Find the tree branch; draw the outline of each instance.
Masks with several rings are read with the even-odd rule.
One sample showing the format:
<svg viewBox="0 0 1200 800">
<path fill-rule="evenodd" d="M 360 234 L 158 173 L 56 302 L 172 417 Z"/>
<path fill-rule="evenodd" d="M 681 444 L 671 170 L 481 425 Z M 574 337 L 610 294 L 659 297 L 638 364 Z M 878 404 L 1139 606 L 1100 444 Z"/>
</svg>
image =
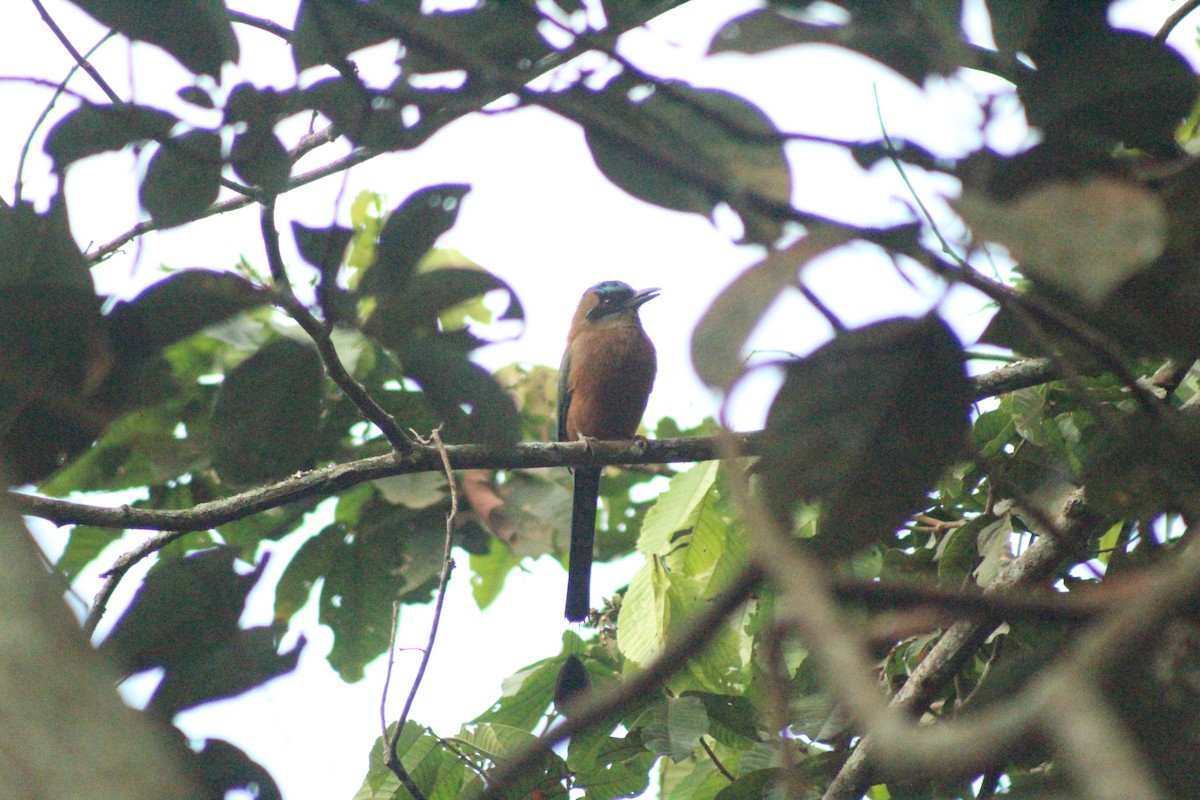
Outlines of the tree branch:
<svg viewBox="0 0 1200 800">
<path fill-rule="evenodd" d="M 10 491 L 11 502 L 25 514 L 46 519 L 58 525 L 83 524 L 107 528 L 127 528 L 183 532 L 204 530 L 306 498 L 339 492 L 364 482 L 390 476 L 442 469 L 438 448 L 417 443 L 405 454 L 388 454 L 337 464 L 292 476 L 276 483 L 184 509 L 133 508 L 127 505 L 111 508 Z M 713 460 L 720 457 L 716 438 L 710 437 L 647 440 L 645 448 L 631 447 L 629 441 L 595 442 L 590 450 L 577 442 L 522 443 L 507 451 L 494 451 L 479 445 L 447 445 L 446 451 L 458 470 L 479 469 L 520 469 L 606 465 L 659 464 Z M 1048 359 L 1031 359 L 1006 366 L 972 379 L 972 398 L 978 399 L 1053 380 L 1058 374 Z M 762 432 L 727 434 L 736 455 L 755 456 L 760 453 Z"/>
<path fill-rule="evenodd" d="M 927 708 L 937 694 L 990 634 L 1000 620 L 994 618 L 982 621 L 963 620 L 954 624 L 917 666 L 889 703 L 892 709 L 916 717 Z M 1040 536 L 1018 557 L 1008 564 L 984 590 L 985 596 L 1009 594 L 1035 586 L 1052 574 L 1076 542 L 1087 539 L 1097 524 L 1097 518 L 1086 509 L 1080 496 L 1070 498 L 1062 511 L 1061 536 Z M 862 738 L 826 791 L 824 800 L 850 800 L 859 797 L 874 777 L 869 767 L 874 743 L 869 735 Z"/>
<path fill-rule="evenodd" d="M 275 284 L 274 296 L 280 306 L 298 323 L 314 342 L 328 375 L 365 417 L 379 429 L 395 450 L 403 454 L 411 449 L 413 442 L 391 415 L 376 402 L 361 384 L 350 375 L 341 361 L 328 330 L 295 296 L 280 252 L 278 234 L 274 221 L 275 199 L 271 197 L 262 201 L 261 230 L 269 265 Z"/>
<path fill-rule="evenodd" d="M 489 775 L 490 781 L 487 788 L 476 800 L 499 800 L 522 773 L 534 766 L 557 744 L 576 733 L 593 726 L 643 699 L 646 694 L 657 690 L 662 682 L 703 649 L 720 629 L 724 620 L 746 601 L 762 579 L 761 571 L 755 565 L 747 565 L 731 582 L 729 588 L 716 597 L 711 604 L 669 643 L 658 658 L 620 685 L 586 700 L 560 725 L 539 738 L 535 744 L 505 760 Z"/>
</svg>

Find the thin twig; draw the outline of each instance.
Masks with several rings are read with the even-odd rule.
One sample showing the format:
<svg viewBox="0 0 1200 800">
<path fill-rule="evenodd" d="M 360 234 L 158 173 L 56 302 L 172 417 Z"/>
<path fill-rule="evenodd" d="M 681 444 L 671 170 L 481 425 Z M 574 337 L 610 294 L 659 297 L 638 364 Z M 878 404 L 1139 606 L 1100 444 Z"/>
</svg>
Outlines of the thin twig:
<svg viewBox="0 0 1200 800">
<path fill-rule="evenodd" d="M 14 204 L 18 204 L 21 200 L 23 188 L 23 172 L 32 143 L 37 131 L 47 118 L 55 106 L 59 98 L 66 93 L 66 85 L 80 68 L 78 61 L 71 68 L 56 89 L 49 102 L 33 125 L 28 136 L 22 146 L 18 163 L 14 191 Z M 115 31 L 108 31 L 96 44 L 92 46 L 84 56 L 85 62 L 102 44 L 115 35 Z"/>
<path fill-rule="evenodd" d="M 278 232 L 274 220 L 275 201 L 273 197 L 262 200 L 261 230 L 271 273 L 277 290 L 273 295 L 277 302 L 304 330 L 314 342 L 330 377 L 370 422 L 376 425 L 397 452 L 404 454 L 411 450 L 413 442 L 391 415 L 377 403 L 360 383 L 351 376 L 342 363 L 328 329 L 295 296 L 280 252 Z"/>
<path fill-rule="evenodd" d="M 61 29 L 49 14 L 40 0 L 31 0 L 43 20 L 76 62 L 93 80 L 106 95 L 114 105 L 123 105 L 124 101 L 109 85 L 98 72 L 73 45 Z"/>
<path fill-rule="evenodd" d="M 756 565 L 746 565 L 734 578 L 726 589 L 665 647 L 659 657 L 615 688 L 607 691 L 597 691 L 580 705 L 562 724 L 540 737 L 537 742 L 507 759 L 490 773 L 490 784 L 476 800 L 499 800 L 517 778 L 539 761 L 558 743 L 643 700 L 648 693 L 656 691 L 663 682 L 703 649 L 721 629 L 724 620 L 743 604 L 762 580 L 762 571 Z"/>
<path fill-rule="evenodd" d="M 700 747 L 702 748 L 712 763 L 721 775 L 725 777 L 730 783 L 734 782 L 736 778 L 720 760 L 702 735 L 699 740 Z"/>
<path fill-rule="evenodd" d="M 403 781 L 402 774 L 407 775 L 396 749 L 401 731 L 406 723 L 417 693 L 429 662 L 436 639 L 444 604 L 448 583 L 455 564 L 452 558 L 453 534 L 458 511 L 458 501 L 455 477 L 448 454 L 440 436 L 440 431 L 436 429 L 431 433 L 431 441 L 440 453 L 450 492 L 450 509 L 446 516 L 444 545 L 442 567 L 429 635 L 416 675 L 393 734 L 388 743 L 387 756 L 387 766 Z M 420 796 L 414 793 L 417 800 L 423 800 Z"/>
<path fill-rule="evenodd" d="M 396 743 L 400 737 L 405 723 L 404 719 L 397 722 L 393 736 L 389 737 L 386 716 L 386 707 L 394 663 L 395 645 L 398 628 L 400 604 L 399 600 L 394 600 L 393 605 L 386 674 L 380 702 L 380 720 L 382 729 L 381 740 L 387 744 L 385 755 L 385 763 L 412 796 L 413 800 L 425 800 L 425 795 L 407 770 L 395 755 Z"/>
<path fill-rule="evenodd" d="M 152 538 L 117 558 L 112 567 L 103 574 L 104 580 L 84 621 L 83 628 L 85 635 L 89 637 L 93 634 L 107 609 L 107 605 L 118 585 L 128 571 L 140 561 L 192 531 L 166 531 Z"/>
<path fill-rule="evenodd" d="M 399 620 L 400 602 L 397 598 L 393 603 L 385 678 L 381 694 L 380 709 L 381 737 L 382 741 L 388 741 L 388 725 L 386 715 L 386 707 L 394 665 L 397 633 Z"/>
<path fill-rule="evenodd" d="M 1155 36 L 1155 41 L 1161 44 L 1165 42 L 1174 28 L 1187 16 L 1200 7 L 1200 0 L 1188 0 L 1168 16 L 1164 23 Z"/>
<path fill-rule="evenodd" d="M 254 16 L 241 12 L 230 10 L 228 14 L 231 21 L 259 29 L 275 35 L 284 40 L 290 42 L 293 31 L 269 19 Z"/>
</svg>

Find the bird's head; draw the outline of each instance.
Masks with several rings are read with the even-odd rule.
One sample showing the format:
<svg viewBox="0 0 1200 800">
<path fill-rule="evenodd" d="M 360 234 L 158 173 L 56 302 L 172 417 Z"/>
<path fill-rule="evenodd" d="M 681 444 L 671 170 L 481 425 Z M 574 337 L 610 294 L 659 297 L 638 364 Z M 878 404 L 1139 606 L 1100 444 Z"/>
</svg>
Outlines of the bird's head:
<svg viewBox="0 0 1200 800">
<path fill-rule="evenodd" d="M 590 287 L 584 295 L 579 309 L 583 318 L 593 323 L 631 319 L 636 319 L 638 310 L 641 305 L 658 296 L 660 289 L 652 288 L 635 291 L 630 285 L 620 281 L 605 281 Z"/>
</svg>

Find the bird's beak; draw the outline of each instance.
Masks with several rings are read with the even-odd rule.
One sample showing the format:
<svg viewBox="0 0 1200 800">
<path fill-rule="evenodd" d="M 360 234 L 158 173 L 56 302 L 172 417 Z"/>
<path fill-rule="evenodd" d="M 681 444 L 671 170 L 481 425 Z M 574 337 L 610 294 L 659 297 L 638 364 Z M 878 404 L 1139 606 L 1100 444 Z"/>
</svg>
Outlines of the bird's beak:
<svg viewBox="0 0 1200 800">
<path fill-rule="evenodd" d="M 645 303 L 659 295 L 660 288 L 655 287 L 645 289 L 638 291 L 631 297 L 626 305 L 627 309 L 636 309 Z"/>
</svg>

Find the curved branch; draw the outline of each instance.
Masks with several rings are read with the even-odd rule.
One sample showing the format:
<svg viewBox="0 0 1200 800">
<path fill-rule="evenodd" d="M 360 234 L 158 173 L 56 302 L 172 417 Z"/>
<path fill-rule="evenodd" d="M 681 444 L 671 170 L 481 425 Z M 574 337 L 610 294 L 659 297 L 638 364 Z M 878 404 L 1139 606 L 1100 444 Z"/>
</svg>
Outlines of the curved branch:
<svg viewBox="0 0 1200 800">
<path fill-rule="evenodd" d="M 539 762 L 559 743 L 576 733 L 596 725 L 622 710 L 642 700 L 647 693 L 655 691 L 661 683 L 703 649 L 722 627 L 723 621 L 748 599 L 763 577 L 759 568 L 751 564 L 746 566 L 731 582 L 729 588 L 714 599 L 711 605 L 669 643 L 660 656 L 624 683 L 609 691 L 596 693 L 595 697 L 584 702 L 560 725 L 539 738 L 533 745 L 505 760 L 489 775 L 490 781 L 487 788 L 476 800 L 494 800 L 506 796 L 506 791 L 520 776 Z"/>
<path fill-rule="evenodd" d="M 413 445 L 412 441 L 390 414 L 377 403 L 360 383 L 346 370 L 334 345 L 328 328 L 318 320 L 295 296 L 280 252 L 278 232 L 274 223 L 275 201 L 272 197 L 263 201 L 260 219 L 260 226 L 269 266 L 275 285 L 274 296 L 280 306 L 295 320 L 314 342 L 328 375 L 365 417 L 379 429 L 395 450 L 406 454 Z"/>
</svg>

